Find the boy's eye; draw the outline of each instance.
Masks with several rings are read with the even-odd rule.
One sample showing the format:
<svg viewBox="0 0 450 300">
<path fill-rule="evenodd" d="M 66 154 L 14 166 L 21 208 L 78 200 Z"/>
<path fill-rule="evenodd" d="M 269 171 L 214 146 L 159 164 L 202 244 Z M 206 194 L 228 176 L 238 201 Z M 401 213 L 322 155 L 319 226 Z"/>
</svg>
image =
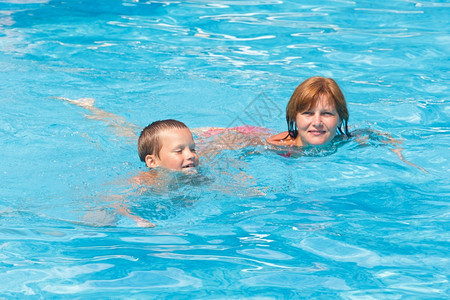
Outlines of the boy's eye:
<svg viewBox="0 0 450 300">
<path fill-rule="evenodd" d="M 306 111 L 301 114 L 306 115 L 310 115 L 313 113 L 309 111 Z"/>
</svg>

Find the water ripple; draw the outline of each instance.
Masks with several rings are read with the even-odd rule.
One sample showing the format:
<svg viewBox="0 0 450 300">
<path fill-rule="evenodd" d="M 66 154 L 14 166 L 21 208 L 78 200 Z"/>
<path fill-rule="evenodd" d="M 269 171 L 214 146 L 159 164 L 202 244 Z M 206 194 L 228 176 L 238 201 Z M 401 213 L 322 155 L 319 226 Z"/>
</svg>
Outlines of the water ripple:
<svg viewBox="0 0 450 300">
<path fill-rule="evenodd" d="M 187 275 L 183 270 L 175 268 L 167 268 L 166 270 L 142 271 L 132 271 L 126 277 L 110 280 L 89 280 L 82 284 L 57 284 L 47 285 L 43 287 L 43 290 L 57 294 L 74 294 L 89 291 L 98 293 L 102 291 L 117 290 L 121 291 L 132 290 L 143 290 L 175 288 L 187 287 L 198 288 L 202 287 L 202 282 L 200 279 Z"/>
<path fill-rule="evenodd" d="M 423 11 L 406 11 L 387 9 L 383 9 L 365 8 L 354 8 L 354 10 L 359 11 L 380 12 L 383 13 L 406 14 L 422 14 L 425 12 Z"/>
</svg>

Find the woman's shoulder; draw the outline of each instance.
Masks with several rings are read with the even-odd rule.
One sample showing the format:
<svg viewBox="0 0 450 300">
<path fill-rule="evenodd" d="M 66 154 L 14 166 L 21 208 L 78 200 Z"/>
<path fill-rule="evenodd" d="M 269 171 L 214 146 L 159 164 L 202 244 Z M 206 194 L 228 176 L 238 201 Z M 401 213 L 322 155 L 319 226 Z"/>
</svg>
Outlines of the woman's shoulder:
<svg viewBox="0 0 450 300">
<path fill-rule="evenodd" d="M 295 140 L 291 137 L 288 131 L 286 131 L 268 137 L 266 138 L 266 142 L 269 144 L 279 146 L 284 146 L 288 145 L 288 146 L 293 144 Z"/>
</svg>

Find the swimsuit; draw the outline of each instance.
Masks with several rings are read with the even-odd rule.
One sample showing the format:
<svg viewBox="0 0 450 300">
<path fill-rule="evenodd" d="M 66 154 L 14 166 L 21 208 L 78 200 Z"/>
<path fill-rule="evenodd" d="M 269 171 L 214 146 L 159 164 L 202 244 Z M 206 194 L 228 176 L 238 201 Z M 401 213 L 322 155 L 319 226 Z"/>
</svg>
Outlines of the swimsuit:
<svg viewBox="0 0 450 300">
<path fill-rule="evenodd" d="M 240 126 L 228 128 L 218 127 L 210 127 L 204 130 L 200 135 L 202 137 L 206 138 L 223 133 L 228 132 L 234 132 L 239 133 L 245 135 L 253 135 L 266 134 L 270 134 L 270 130 L 266 128 L 262 127 L 258 127 L 249 125 L 244 125 Z"/>
</svg>

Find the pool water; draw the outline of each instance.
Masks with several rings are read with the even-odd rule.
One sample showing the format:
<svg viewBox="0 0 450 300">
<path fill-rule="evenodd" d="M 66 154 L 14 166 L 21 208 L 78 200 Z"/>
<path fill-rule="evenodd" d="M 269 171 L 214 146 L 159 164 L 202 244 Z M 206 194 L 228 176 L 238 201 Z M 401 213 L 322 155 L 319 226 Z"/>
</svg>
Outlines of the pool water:
<svg viewBox="0 0 450 300">
<path fill-rule="evenodd" d="M 398 299 L 402 298 L 445 299 L 449 298 L 449 204 L 450 188 L 449 179 L 450 109 L 449 103 L 450 3 L 438 0 L 336 1 L 132 1 L 107 0 L 91 1 L 1 0 L 0 5 L 0 152 L 0 296 L 7 298 L 89 298 L 260 299 L 331 298 Z M 162 185 L 144 188 L 132 188 L 128 180 L 146 168 L 137 155 L 136 138 L 118 136 L 112 120 L 93 120 L 88 111 L 57 98 L 94 98 L 96 106 L 141 129 L 156 119 L 177 118 L 192 128 L 213 126 L 226 127 L 245 125 L 263 126 L 277 132 L 286 130 L 284 110 L 291 93 L 300 82 L 315 75 L 335 78 L 346 96 L 350 113 L 350 131 L 377 130 L 402 141 L 403 157 L 418 168 L 401 161 L 393 151 L 394 147 L 371 137 L 365 145 L 354 139 L 334 142 L 329 148 L 303 152 L 289 157 L 260 145 L 230 150 L 204 157 L 196 175 L 167 174 Z M 131 219 L 116 214 L 111 204 L 123 201 L 137 214 L 157 224 L 156 228 L 138 228 Z"/>
</svg>

